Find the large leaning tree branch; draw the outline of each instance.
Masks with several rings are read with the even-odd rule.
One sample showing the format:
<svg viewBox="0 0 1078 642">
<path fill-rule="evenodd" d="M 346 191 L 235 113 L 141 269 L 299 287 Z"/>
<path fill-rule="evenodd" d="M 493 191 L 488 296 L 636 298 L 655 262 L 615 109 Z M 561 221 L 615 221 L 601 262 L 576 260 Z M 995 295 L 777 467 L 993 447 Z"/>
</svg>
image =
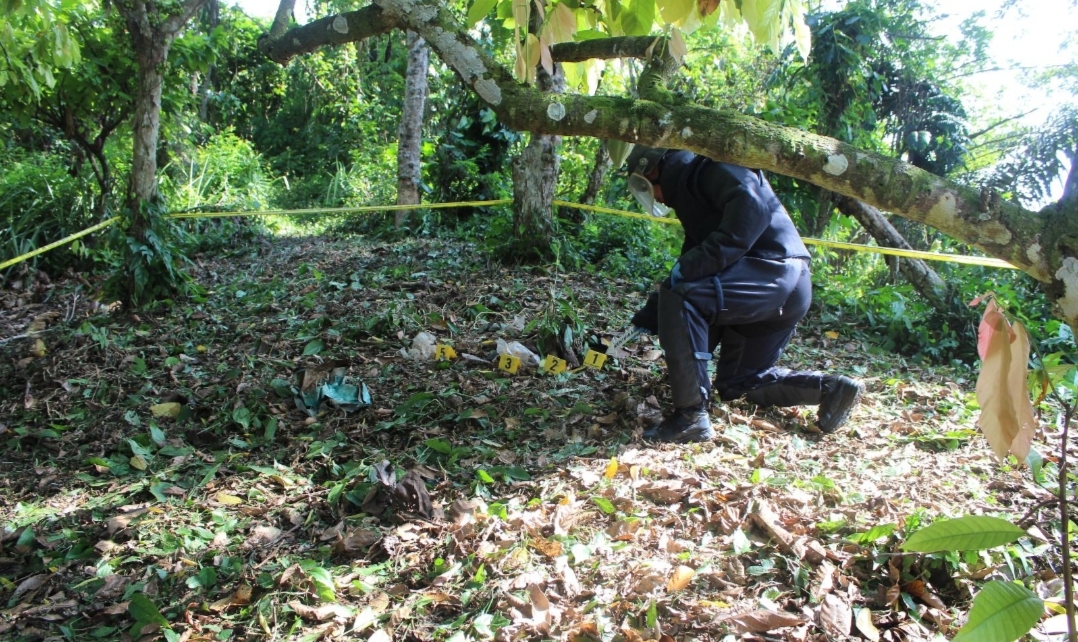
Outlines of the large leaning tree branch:
<svg viewBox="0 0 1078 642">
<path fill-rule="evenodd" d="M 951 182 L 893 158 L 862 150 L 834 139 L 771 123 L 730 111 L 625 98 L 564 94 L 550 95 L 521 84 L 470 37 L 466 28 L 438 0 L 374 0 L 375 5 L 351 14 L 377 16 L 369 31 L 393 28 L 410 29 L 425 37 L 434 52 L 513 130 L 568 136 L 585 136 L 684 149 L 719 160 L 773 172 L 806 181 L 932 227 L 987 254 L 1008 261 L 1041 282 L 1056 307 L 1056 315 L 1078 330 L 1078 210 L 1072 201 L 1053 204 L 1036 213 Z M 315 41 L 309 24 L 284 34 L 279 40 Z M 591 47 L 609 41 L 610 57 L 618 55 L 612 48 L 625 45 L 624 39 L 606 39 L 584 44 Z M 321 38 L 329 38 L 323 25 Z"/>
<path fill-rule="evenodd" d="M 312 52 L 322 47 L 360 41 L 398 29 L 405 30 L 406 26 L 387 16 L 377 5 L 370 5 L 359 10 L 328 16 L 290 30 L 285 31 L 295 0 L 282 0 L 270 32 L 259 38 L 258 45 L 260 51 L 274 62 L 285 64 L 295 56 Z"/>
</svg>

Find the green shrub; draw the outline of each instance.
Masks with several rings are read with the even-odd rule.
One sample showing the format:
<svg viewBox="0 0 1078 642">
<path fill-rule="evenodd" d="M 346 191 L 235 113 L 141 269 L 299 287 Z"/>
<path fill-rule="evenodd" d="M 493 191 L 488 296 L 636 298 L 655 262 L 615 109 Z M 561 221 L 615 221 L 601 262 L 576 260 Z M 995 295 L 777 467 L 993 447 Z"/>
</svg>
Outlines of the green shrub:
<svg viewBox="0 0 1078 642">
<path fill-rule="evenodd" d="M 0 174 L 0 255 L 6 259 L 30 251 L 97 223 L 94 217 L 96 191 L 92 182 L 86 175 L 72 176 L 64 153 L 7 151 L 0 160 L 5 169 Z M 93 247 L 94 239 L 86 239 L 78 245 L 57 249 L 30 259 L 27 264 L 54 274 L 87 258 L 86 248 Z"/>
</svg>

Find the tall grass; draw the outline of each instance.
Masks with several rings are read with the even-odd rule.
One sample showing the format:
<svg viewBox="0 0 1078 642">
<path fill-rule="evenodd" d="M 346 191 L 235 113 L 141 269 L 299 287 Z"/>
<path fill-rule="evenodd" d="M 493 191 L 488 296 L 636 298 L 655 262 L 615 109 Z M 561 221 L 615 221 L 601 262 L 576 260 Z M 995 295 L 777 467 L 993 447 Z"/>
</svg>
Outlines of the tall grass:
<svg viewBox="0 0 1078 642">
<path fill-rule="evenodd" d="M 32 153 L 15 151 L 1 153 L 4 171 L 0 173 L 0 261 L 12 258 L 95 224 L 96 187 L 92 181 L 82 176 L 73 176 L 69 171 L 67 160 L 58 154 L 43 152 Z M 61 248 L 30 259 L 26 264 L 13 266 L 9 270 L 20 270 L 27 266 L 56 273 L 86 257 L 85 249 L 92 239 L 71 247 Z"/>
</svg>

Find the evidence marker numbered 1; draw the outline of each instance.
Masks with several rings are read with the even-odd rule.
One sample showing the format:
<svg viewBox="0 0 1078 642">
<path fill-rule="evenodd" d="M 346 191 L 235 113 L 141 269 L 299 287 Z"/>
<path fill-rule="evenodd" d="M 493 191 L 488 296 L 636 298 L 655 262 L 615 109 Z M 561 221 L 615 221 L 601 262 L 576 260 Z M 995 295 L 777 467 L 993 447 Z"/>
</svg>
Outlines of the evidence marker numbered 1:
<svg viewBox="0 0 1078 642">
<path fill-rule="evenodd" d="M 607 359 L 607 355 L 593 350 L 588 350 L 584 359 L 584 365 L 594 369 L 601 369 Z"/>
</svg>

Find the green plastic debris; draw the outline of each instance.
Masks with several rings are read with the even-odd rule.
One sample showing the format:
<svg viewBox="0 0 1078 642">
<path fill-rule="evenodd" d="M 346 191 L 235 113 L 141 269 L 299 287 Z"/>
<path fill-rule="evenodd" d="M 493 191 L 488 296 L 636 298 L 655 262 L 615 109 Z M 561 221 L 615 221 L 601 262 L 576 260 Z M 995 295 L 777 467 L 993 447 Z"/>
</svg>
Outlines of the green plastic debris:
<svg viewBox="0 0 1078 642">
<path fill-rule="evenodd" d="M 331 362 L 319 367 L 302 369 L 296 372 L 300 386 L 291 388 L 298 408 L 305 410 L 312 417 L 317 415 L 323 401 L 327 401 L 349 413 L 372 404 L 371 395 L 365 383 L 361 381 L 356 385 L 348 381 L 347 376 L 348 366 L 339 362 Z"/>
</svg>

